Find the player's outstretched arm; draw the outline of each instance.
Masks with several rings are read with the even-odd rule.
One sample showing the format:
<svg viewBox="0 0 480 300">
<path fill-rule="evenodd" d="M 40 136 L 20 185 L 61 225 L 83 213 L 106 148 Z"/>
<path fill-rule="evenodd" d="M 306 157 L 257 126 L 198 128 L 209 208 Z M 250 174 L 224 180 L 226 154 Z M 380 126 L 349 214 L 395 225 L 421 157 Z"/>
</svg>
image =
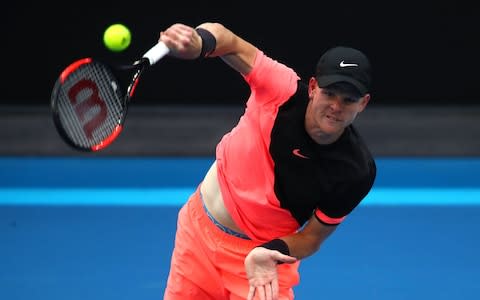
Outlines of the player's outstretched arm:
<svg viewBox="0 0 480 300">
<path fill-rule="evenodd" d="M 172 25 L 164 31 L 161 32 L 159 40 L 165 43 L 170 50 L 170 55 L 182 59 L 197 59 L 203 54 L 201 46 L 205 47 L 204 43 L 209 43 L 209 46 L 212 46 L 212 50 L 207 53 L 209 57 L 220 57 L 229 65 L 234 69 L 243 74 L 247 74 L 252 69 L 256 54 L 257 48 L 231 31 L 220 23 L 212 23 L 209 22 L 201 24 L 195 28 L 187 25 L 178 23 Z M 206 40 L 202 38 L 197 29 L 204 30 L 210 33 L 213 39 Z"/>
<path fill-rule="evenodd" d="M 220 56 L 226 63 L 239 72 L 245 75 L 249 73 L 253 66 L 257 51 L 256 47 L 219 23 L 204 23 L 196 27 L 205 29 L 212 33 L 216 39 L 216 48 L 210 55 L 211 57 L 216 56 Z"/>
</svg>

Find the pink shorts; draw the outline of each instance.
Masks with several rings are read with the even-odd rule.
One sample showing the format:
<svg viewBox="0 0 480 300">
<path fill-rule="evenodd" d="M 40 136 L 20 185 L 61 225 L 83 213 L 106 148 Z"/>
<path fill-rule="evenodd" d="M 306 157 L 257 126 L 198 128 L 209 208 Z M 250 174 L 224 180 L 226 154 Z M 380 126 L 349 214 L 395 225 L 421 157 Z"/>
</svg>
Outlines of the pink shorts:
<svg viewBox="0 0 480 300">
<path fill-rule="evenodd" d="M 165 300 L 179 299 L 184 300 L 193 299 L 197 300 L 212 299 L 218 300 L 223 299 L 246 299 L 249 288 L 244 267 L 244 259 L 250 250 L 260 243 L 237 237 L 223 231 L 213 223 L 207 214 L 202 201 L 199 187 L 196 192 L 192 194 L 187 203 L 181 208 L 178 217 L 175 245 L 171 260 L 170 271 L 164 296 Z M 294 299 L 293 286 L 298 285 L 299 279 L 298 267 L 299 262 L 292 264 L 283 264 L 278 266 L 280 291 L 280 300 Z"/>
</svg>

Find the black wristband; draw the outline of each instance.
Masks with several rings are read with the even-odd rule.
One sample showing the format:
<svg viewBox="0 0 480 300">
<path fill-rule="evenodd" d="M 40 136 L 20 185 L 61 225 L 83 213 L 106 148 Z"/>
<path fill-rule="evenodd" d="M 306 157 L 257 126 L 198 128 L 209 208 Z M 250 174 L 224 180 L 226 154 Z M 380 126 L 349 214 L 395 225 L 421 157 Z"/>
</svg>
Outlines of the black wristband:
<svg viewBox="0 0 480 300">
<path fill-rule="evenodd" d="M 202 40 L 202 47 L 201 52 L 198 58 L 200 59 L 207 58 L 216 48 L 216 39 L 214 35 L 207 30 L 202 28 L 195 28 L 196 32 L 198 33 Z"/>
<path fill-rule="evenodd" d="M 276 250 L 286 255 L 290 255 L 289 247 L 288 246 L 286 242 L 281 239 L 274 239 L 272 240 L 267 242 L 263 244 L 259 245 L 259 247 L 263 247 L 272 250 Z"/>
</svg>

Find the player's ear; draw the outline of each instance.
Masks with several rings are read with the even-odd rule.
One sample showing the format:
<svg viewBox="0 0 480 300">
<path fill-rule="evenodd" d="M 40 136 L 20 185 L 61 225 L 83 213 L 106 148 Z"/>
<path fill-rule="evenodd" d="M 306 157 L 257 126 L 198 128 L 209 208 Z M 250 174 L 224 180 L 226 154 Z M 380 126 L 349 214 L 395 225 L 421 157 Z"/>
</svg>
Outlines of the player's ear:
<svg viewBox="0 0 480 300">
<path fill-rule="evenodd" d="M 311 77 L 309 80 L 308 89 L 309 98 L 311 99 L 313 96 L 313 94 L 318 85 L 315 77 Z"/>
<path fill-rule="evenodd" d="M 368 93 L 367 92 L 359 101 L 359 112 L 363 111 L 365 109 L 369 102 L 371 98 L 371 95 Z"/>
</svg>

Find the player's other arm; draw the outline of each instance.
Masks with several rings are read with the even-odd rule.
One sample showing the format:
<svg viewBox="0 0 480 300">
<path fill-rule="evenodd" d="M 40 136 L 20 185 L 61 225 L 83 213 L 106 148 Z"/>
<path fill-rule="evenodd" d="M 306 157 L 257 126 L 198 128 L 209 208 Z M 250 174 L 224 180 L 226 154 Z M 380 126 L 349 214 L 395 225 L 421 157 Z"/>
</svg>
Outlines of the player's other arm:
<svg viewBox="0 0 480 300">
<path fill-rule="evenodd" d="M 290 255 L 300 259 L 307 257 L 313 254 L 318 251 L 322 243 L 334 232 L 338 225 L 327 225 L 322 223 L 314 216 L 312 216 L 309 221 L 302 230 L 294 234 L 280 238 L 286 242 L 289 248 Z"/>
<path fill-rule="evenodd" d="M 299 259 L 302 259 L 311 255 L 318 251 L 321 245 L 336 228 L 336 225 L 326 225 L 320 222 L 313 216 L 301 231 L 291 235 L 275 239 L 252 249 L 246 257 L 244 262 L 247 275 L 250 285 L 250 291 L 254 293 L 257 288 L 268 286 L 271 282 L 273 285 L 272 289 L 278 287 L 275 283 L 277 277 L 276 268 L 277 264 L 282 263 L 293 263 Z M 254 299 L 250 295 L 248 299 Z"/>
<path fill-rule="evenodd" d="M 219 56 L 229 65 L 234 69 L 245 75 L 249 73 L 253 66 L 255 58 L 258 49 L 253 45 L 237 35 L 230 30 L 219 23 L 203 23 L 196 28 L 202 28 L 207 30 L 213 34 L 216 40 L 216 49 L 208 56 L 212 57 Z"/>
<path fill-rule="evenodd" d="M 246 258 L 247 265 L 252 262 L 264 261 L 268 260 L 267 257 L 280 263 L 289 263 L 294 262 L 290 258 L 302 259 L 312 255 L 317 252 L 324 241 L 334 232 L 338 225 L 326 225 L 318 221 L 315 216 L 312 216 L 308 223 L 304 227 L 302 230 L 293 234 L 279 238 L 261 245 L 253 249 Z"/>
</svg>

